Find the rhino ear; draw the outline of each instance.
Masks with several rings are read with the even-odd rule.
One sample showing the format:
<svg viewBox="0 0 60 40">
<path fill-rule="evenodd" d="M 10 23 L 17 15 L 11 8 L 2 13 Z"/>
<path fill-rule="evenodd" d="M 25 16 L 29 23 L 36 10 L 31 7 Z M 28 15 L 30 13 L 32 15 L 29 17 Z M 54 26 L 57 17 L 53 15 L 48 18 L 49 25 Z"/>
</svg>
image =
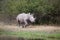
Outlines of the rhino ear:
<svg viewBox="0 0 60 40">
<path fill-rule="evenodd" d="M 29 13 L 28 13 L 29 15 L 31 14 Z"/>
</svg>

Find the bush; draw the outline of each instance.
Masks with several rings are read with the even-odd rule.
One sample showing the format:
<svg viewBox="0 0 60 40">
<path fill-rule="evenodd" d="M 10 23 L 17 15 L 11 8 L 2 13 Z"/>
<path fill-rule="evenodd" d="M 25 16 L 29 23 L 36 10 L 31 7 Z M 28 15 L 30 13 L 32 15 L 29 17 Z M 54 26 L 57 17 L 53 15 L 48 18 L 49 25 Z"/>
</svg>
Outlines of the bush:
<svg viewBox="0 0 60 40">
<path fill-rule="evenodd" d="M 38 18 L 36 19 L 36 24 L 50 24 L 51 23 L 55 24 L 55 23 L 60 23 L 60 21 L 59 21 L 60 19 L 58 19 L 60 15 L 59 15 L 59 11 L 60 11 L 60 5 L 59 4 L 60 2 L 59 2 L 60 0 L 2 0 L 0 1 L 1 2 L 0 7 L 1 9 L 0 9 L 0 14 L 2 14 L 2 13 L 8 17 L 9 17 L 9 20 L 11 20 L 14 19 L 17 16 L 17 14 L 24 12 L 27 13 L 30 12 L 30 13 L 34 13 L 36 18 Z M 57 16 L 58 14 L 59 16 Z"/>
</svg>

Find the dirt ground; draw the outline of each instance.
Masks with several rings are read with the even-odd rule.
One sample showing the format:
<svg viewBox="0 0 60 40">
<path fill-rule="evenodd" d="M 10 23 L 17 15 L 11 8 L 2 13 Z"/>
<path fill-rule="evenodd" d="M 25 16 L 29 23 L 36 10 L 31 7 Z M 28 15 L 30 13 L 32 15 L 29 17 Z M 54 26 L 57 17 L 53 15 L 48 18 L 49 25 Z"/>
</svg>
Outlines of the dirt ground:
<svg viewBox="0 0 60 40">
<path fill-rule="evenodd" d="M 33 26 L 31 25 L 25 28 L 22 28 L 16 25 L 6 25 L 2 23 L 0 23 L 0 29 L 2 29 L 8 31 L 43 31 L 54 32 L 52 31 L 56 32 L 59 31 L 60 33 L 60 27 L 56 26 L 52 26 L 44 25 L 35 25 Z"/>
</svg>

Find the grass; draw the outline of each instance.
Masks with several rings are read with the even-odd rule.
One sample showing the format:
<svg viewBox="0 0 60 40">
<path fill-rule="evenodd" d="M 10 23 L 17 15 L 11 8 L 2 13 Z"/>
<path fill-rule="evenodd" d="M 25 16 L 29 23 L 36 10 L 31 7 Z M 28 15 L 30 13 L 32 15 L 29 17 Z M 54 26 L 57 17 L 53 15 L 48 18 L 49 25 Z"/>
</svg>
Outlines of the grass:
<svg viewBox="0 0 60 40">
<path fill-rule="evenodd" d="M 0 35 L 13 36 L 25 38 L 30 39 L 37 39 L 50 40 L 60 40 L 60 33 L 50 33 L 37 31 L 23 31 L 17 32 L 5 31 L 0 29 Z"/>
</svg>

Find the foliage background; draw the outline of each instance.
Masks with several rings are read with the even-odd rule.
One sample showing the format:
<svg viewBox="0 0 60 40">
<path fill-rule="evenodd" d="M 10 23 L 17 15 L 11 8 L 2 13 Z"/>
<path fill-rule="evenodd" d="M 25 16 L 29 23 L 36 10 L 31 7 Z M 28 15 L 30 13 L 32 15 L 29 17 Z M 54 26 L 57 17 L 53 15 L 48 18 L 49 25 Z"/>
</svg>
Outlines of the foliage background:
<svg viewBox="0 0 60 40">
<path fill-rule="evenodd" d="M 26 13 L 30 12 L 30 13 L 34 14 L 35 18 L 36 16 L 36 20 L 35 24 L 60 24 L 60 0 L 0 0 L 0 21 L 11 23 L 12 21 L 14 23 L 16 21 L 14 21 L 16 17 L 19 13 L 25 12 Z"/>
</svg>

